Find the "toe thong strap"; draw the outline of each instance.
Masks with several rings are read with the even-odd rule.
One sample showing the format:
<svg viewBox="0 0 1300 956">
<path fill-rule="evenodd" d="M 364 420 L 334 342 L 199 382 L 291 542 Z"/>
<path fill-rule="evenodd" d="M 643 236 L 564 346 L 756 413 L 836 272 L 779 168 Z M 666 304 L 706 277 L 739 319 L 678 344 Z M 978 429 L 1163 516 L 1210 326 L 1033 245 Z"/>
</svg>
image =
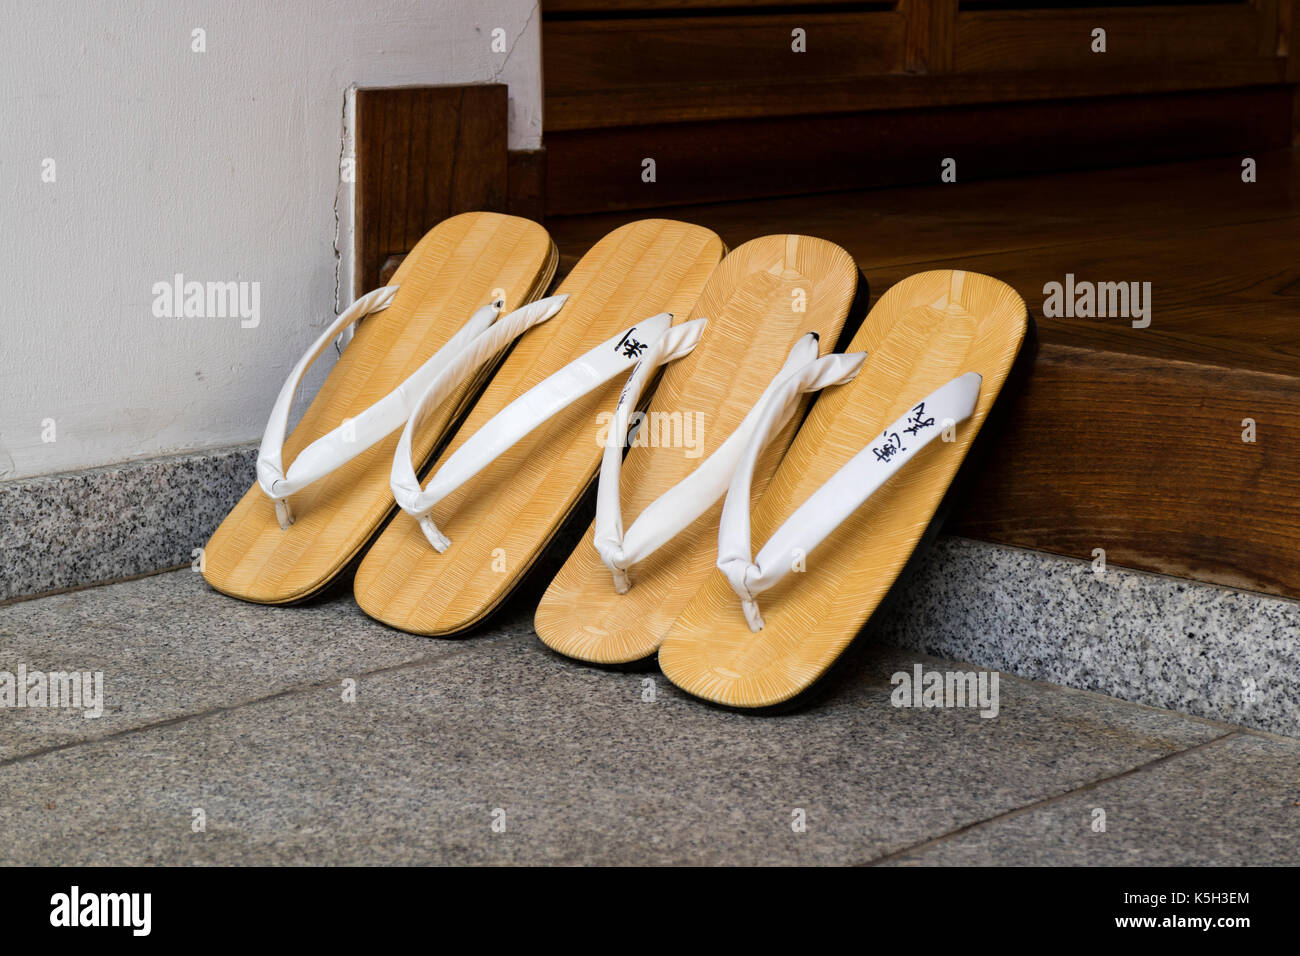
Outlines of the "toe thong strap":
<svg viewBox="0 0 1300 956">
<path fill-rule="evenodd" d="M 673 318 L 669 313 L 660 313 L 614 335 L 517 397 L 472 435 L 443 462 L 422 490 L 411 457 L 411 434 L 418 426 L 425 407 L 440 400 L 476 368 L 538 320 L 525 315 L 516 323 L 508 316 L 431 385 L 408 422 L 396 449 L 390 485 L 400 508 L 417 520 L 430 545 L 441 553 L 450 546 L 450 540 L 438 528 L 431 513 L 436 505 L 543 423 L 630 368 L 647 348 L 669 330 Z"/>
<path fill-rule="evenodd" d="M 967 420 L 974 412 L 982 381 L 981 376 L 972 372 L 957 377 L 919 401 L 836 472 L 784 521 L 754 558 L 752 550 L 749 501 L 753 469 L 762 448 L 780 427 L 771 407 L 742 458 L 729 488 L 720 521 L 718 565 L 741 600 L 748 626 L 755 632 L 764 627 L 756 597 L 783 579 L 920 451 L 950 426 Z"/>
<path fill-rule="evenodd" d="M 628 570 L 692 524 L 724 495 L 737 465 L 770 405 L 776 405 L 777 431 L 792 417 L 802 395 L 851 379 L 860 367 L 864 354 L 818 356 L 818 334 L 808 332 L 793 347 L 783 365 L 736 429 L 691 473 L 644 509 L 625 532 L 623 527 L 620 485 L 624 438 L 628 430 L 628 415 L 636 406 L 655 365 L 664 364 L 691 350 L 699 337 L 698 332 L 686 343 L 661 341 L 663 347 L 647 357 L 631 377 L 619 405 L 602 462 L 598 492 L 594 544 L 601 558 L 612 574 L 617 593 L 626 593 L 632 585 Z M 684 333 L 694 322 L 679 327 Z"/>
</svg>

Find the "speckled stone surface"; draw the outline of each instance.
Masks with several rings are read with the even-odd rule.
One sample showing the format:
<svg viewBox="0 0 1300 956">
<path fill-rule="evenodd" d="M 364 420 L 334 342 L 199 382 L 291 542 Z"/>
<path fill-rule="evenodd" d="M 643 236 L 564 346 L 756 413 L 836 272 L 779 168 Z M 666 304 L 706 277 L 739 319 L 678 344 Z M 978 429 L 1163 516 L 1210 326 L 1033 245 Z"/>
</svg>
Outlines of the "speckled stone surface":
<svg viewBox="0 0 1300 956">
<path fill-rule="evenodd" d="M 1300 736 L 1300 603 L 1109 566 L 1099 577 L 1089 562 L 951 537 L 941 538 L 881 617 L 874 636 L 882 642 L 1154 706 L 1278 733 Z"/>
<path fill-rule="evenodd" d="M 1300 737 L 1300 603 L 1109 566 L 1099 577 L 1088 562 L 957 538 L 942 538 L 877 619 L 873 640 L 1193 715 Z M 255 447 L 244 447 L 136 462 L 90 471 L 0 483 L 0 601 L 140 574 L 188 563 L 254 478 Z"/>
<path fill-rule="evenodd" d="M 455 645 L 423 641 L 383 626 L 364 615 L 341 586 L 324 599 L 294 607 L 278 608 L 244 603 L 211 590 L 197 573 L 186 570 L 0 606 L 0 669 L 14 673 L 21 662 L 30 670 L 104 673 L 104 713 L 93 720 L 67 710 L 0 710 L 0 759 L 99 737 L 190 714 L 230 707 L 323 681 L 335 683 L 348 676 L 435 657 L 455 650 Z"/>
<path fill-rule="evenodd" d="M 111 735 L 68 730 L 52 712 L 2 713 L 10 755 L 0 762 L 0 833 L 40 833 L 40 839 L 0 841 L 0 863 L 290 862 L 859 863 L 902 852 L 963 827 L 1047 801 L 1236 732 L 1230 727 L 1013 677 L 1000 681 L 1000 715 L 987 720 L 971 709 L 900 709 L 889 705 L 894 672 L 954 666 L 907 651 L 867 647 L 812 709 L 779 718 L 721 712 L 682 695 L 656 674 L 615 673 L 580 667 L 545 650 L 530 630 L 530 607 L 514 606 L 482 635 L 456 641 L 427 640 L 380 628 L 361 617 L 344 590 L 303 609 L 247 606 L 211 593 L 195 574 L 179 572 L 0 608 L 0 647 L 9 668 L 14 654 L 77 668 L 102 663 L 115 709 Z M 195 807 L 206 815 L 206 833 L 191 831 Z M 347 678 L 356 680 L 356 702 L 342 699 Z M 504 810 L 505 833 L 491 829 L 497 809 Z M 803 833 L 791 828 L 798 809 L 807 817 Z"/>
<path fill-rule="evenodd" d="M 894 858 L 891 863 L 921 865 L 1218 865 L 1222 866 L 1295 865 L 1300 861 L 1300 743 L 1290 740 L 1237 733 L 1146 767 L 1133 774 L 987 823 Z M 1094 830 L 1094 822 L 1104 821 L 1105 830 Z"/>
<path fill-rule="evenodd" d="M 255 446 L 239 447 L 145 460 L 85 471 L 0 482 L 0 601 L 137 575 L 189 563 L 193 549 L 201 547 L 255 478 Z"/>
</svg>

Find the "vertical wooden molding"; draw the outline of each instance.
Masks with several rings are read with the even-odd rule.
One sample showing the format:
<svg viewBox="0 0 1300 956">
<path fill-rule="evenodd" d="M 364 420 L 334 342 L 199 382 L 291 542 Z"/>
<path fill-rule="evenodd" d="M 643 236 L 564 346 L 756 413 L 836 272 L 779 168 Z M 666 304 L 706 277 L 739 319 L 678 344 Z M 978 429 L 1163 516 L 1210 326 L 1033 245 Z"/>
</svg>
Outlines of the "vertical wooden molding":
<svg viewBox="0 0 1300 956">
<path fill-rule="evenodd" d="M 910 73 L 946 73 L 952 70 L 958 8 L 958 0 L 899 0 L 898 9 L 905 19 L 904 69 Z"/>
<path fill-rule="evenodd" d="M 508 154 L 507 211 L 513 215 L 540 221 L 545 215 L 546 149 L 542 148 L 534 150 L 511 150 Z"/>
<path fill-rule="evenodd" d="M 1292 86 L 1292 112 L 1291 145 L 1294 147 L 1300 147 L 1300 86 Z"/>
<path fill-rule="evenodd" d="M 458 213 L 477 210 L 506 211 L 507 201 L 507 87 L 501 83 L 483 85 L 362 89 L 357 91 L 356 172 L 356 288 L 361 292 L 377 287 L 384 264 L 390 257 L 406 253 L 435 223 Z"/>
<path fill-rule="evenodd" d="M 1256 11 L 1257 21 L 1257 52 L 1260 56 L 1273 57 L 1281 55 L 1278 50 L 1281 41 L 1279 0 L 1249 0 L 1249 4 Z M 1289 0 L 1280 0 L 1283 7 Z"/>
<path fill-rule="evenodd" d="M 1287 58 L 1286 78 L 1289 82 L 1300 83 L 1300 0 L 1281 0 L 1279 8 L 1277 47 L 1277 54 Z"/>
<path fill-rule="evenodd" d="M 1286 69 L 1285 74 L 1287 81 L 1293 84 L 1300 84 L 1300 0 L 1280 0 L 1278 11 L 1277 55 L 1286 57 Z M 1300 146 L 1300 85 L 1295 85 L 1292 92 L 1292 111 L 1291 142 L 1292 146 Z"/>
</svg>

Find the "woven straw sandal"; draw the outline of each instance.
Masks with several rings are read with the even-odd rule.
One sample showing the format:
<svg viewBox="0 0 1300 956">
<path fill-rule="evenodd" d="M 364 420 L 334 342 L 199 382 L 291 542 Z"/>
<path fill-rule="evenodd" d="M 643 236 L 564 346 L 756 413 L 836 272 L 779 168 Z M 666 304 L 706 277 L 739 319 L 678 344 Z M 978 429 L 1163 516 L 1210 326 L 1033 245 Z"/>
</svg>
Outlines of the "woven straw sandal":
<svg viewBox="0 0 1300 956">
<path fill-rule="evenodd" d="M 751 481 L 766 443 L 779 427 L 779 407 L 769 406 L 734 474 L 719 523 L 717 571 L 684 608 L 661 645 L 658 660 L 663 673 L 679 688 L 708 702 L 743 709 L 787 708 L 802 703 L 864 628 L 924 538 L 932 537 L 952 484 L 1032 335 L 1025 303 L 1011 287 L 986 275 L 957 271 L 933 271 L 915 275 L 893 286 L 877 303 L 849 347 L 868 356 L 853 381 L 824 391 L 817 399 L 770 483 L 751 511 Z M 763 545 L 754 555 L 750 536 Z"/>
</svg>

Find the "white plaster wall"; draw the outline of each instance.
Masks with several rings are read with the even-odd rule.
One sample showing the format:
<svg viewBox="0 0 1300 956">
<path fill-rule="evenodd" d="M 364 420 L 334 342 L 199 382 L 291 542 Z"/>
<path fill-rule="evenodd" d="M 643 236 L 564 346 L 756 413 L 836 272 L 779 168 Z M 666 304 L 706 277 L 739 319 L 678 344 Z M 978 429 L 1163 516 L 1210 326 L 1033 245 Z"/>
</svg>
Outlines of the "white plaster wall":
<svg viewBox="0 0 1300 956">
<path fill-rule="evenodd" d="M 351 301 L 351 187 L 339 184 L 340 153 L 350 150 L 351 87 L 497 81 L 510 84 L 511 148 L 536 148 L 541 134 L 539 14 L 535 0 L 224 0 L 217 2 L 150 0 L 3 0 L 0 18 L 0 481 L 257 439 L 282 378 L 311 339 L 334 316 L 336 300 Z M 245 330 L 238 318 L 156 318 L 152 286 L 179 273 L 194 281 L 260 282 L 260 326 Z M 492 53 L 492 30 L 506 30 L 508 53 Z M 192 29 L 206 30 L 206 53 L 191 52 Z M 55 160 L 56 182 L 41 182 L 44 159 Z"/>
</svg>

